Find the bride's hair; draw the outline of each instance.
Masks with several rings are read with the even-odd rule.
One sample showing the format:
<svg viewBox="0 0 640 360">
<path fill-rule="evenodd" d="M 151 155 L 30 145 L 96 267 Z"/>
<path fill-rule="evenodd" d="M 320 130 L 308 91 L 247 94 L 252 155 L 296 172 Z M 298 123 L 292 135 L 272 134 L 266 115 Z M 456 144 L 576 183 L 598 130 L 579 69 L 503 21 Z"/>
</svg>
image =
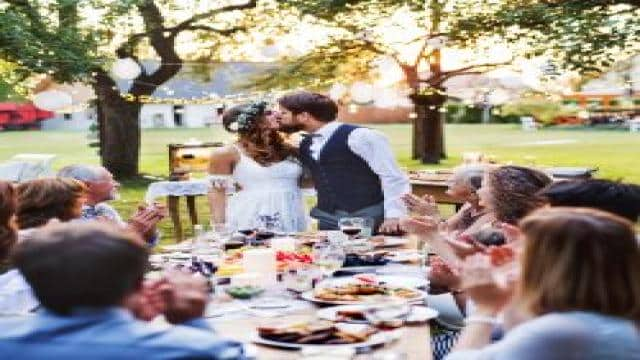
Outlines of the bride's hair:
<svg viewBox="0 0 640 360">
<path fill-rule="evenodd" d="M 293 146 L 289 145 L 278 131 L 269 127 L 265 121 L 268 114 L 266 107 L 267 103 L 262 102 L 242 104 L 228 109 L 223 115 L 222 121 L 225 129 L 230 132 L 234 133 L 238 133 L 238 141 L 247 155 L 262 165 L 266 166 L 286 159 L 296 155 L 296 150 Z"/>
</svg>

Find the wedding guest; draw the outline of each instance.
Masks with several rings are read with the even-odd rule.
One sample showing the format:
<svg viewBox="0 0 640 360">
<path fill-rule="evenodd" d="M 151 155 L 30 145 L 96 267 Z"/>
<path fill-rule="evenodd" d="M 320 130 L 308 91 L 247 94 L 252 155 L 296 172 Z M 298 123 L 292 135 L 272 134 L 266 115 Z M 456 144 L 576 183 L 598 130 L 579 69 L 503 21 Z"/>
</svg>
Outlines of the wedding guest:
<svg viewBox="0 0 640 360">
<path fill-rule="evenodd" d="M 89 223 L 51 225 L 34 233 L 32 237 L 17 245 L 14 254 L 15 265 L 22 272 L 45 309 L 32 316 L 0 319 L 0 352 L 5 358 L 36 359 L 51 358 L 64 359 L 245 359 L 242 344 L 224 339 L 214 333 L 202 317 L 207 301 L 207 287 L 204 280 L 185 274 L 173 274 L 146 288 L 156 295 L 143 294 L 143 278 L 148 259 L 148 251 L 143 241 L 130 232 L 124 232 L 111 224 L 93 222 Z M 155 326 L 134 316 L 145 313 L 144 319 L 154 318 L 154 313 L 162 313 L 171 326 Z"/>
<path fill-rule="evenodd" d="M 516 282 L 507 282 L 499 287 L 495 282 L 493 273 L 498 271 L 486 255 L 475 255 L 464 262 L 463 281 L 470 284 L 465 291 L 476 304 L 476 313 L 467 319 L 467 324 L 454 350 L 446 359 L 587 359 L 637 359 L 640 352 L 640 280 L 640 248 L 636 241 L 633 224 L 627 220 L 609 213 L 591 209 L 557 207 L 537 210 L 520 222 L 524 244 L 519 275 Z M 520 305 L 530 318 L 507 332 L 504 339 L 490 345 L 490 336 L 496 322 L 496 316 L 510 303 Z"/>
<path fill-rule="evenodd" d="M 392 233 L 400 232 L 400 219 L 407 213 L 401 196 L 410 192 L 410 186 L 407 176 L 399 169 L 388 141 L 384 135 L 377 131 L 368 128 L 345 124 L 337 120 L 338 110 L 337 104 L 325 95 L 304 91 L 284 95 L 279 100 L 280 130 L 288 132 L 304 131 L 309 134 L 301 141 L 299 150 L 301 163 L 310 170 L 318 195 L 318 203 L 311 212 L 311 216 L 317 219 L 320 230 L 338 230 L 339 219 L 346 217 L 371 217 L 381 232 Z"/>
<path fill-rule="evenodd" d="M 16 220 L 19 230 L 19 240 L 30 234 L 35 229 L 45 225 L 51 221 L 67 222 L 81 217 L 82 207 L 86 200 L 86 186 L 80 182 L 72 179 L 64 179 L 49 178 L 45 179 L 38 179 L 25 182 L 18 185 L 17 190 L 17 201 Z"/>
<path fill-rule="evenodd" d="M 479 198 L 477 192 L 481 186 L 483 177 L 486 169 L 486 165 L 476 164 L 478 165 L 465 165 L 455 168 L 452 176 L 448 183 L 448 188 L 445 194 L 464 203 L 457 213 L 445 221 L 447 231 L 464 231 L 479 220 L 482 219 L 489 223 L 493 218 L 487 215 L 486 211 L 479 203 Z M 403 197 L 406 207 L 416 215 L 427 216 L 440 216 L 438 208 L 433 197 L 427 194 L 421 198 L 408 192 Z"/>
<path fill-rule="evenodd" d="M 17 206 L 16 202 L 15 191 L 12 184 L 4 181 L 0 181 L 0 274 L 4 273 L 9 267 L 8 257 L 11 249 L 17 240 L 17 227 L 15 223 L 15 211 Z"/>
<path fill-rule="evenodd" d="M 18 235 L 17 227 L 15 223 L 15 212 L 17 207 L 15 190 L 12 184 L 8 182 L 0 181 L 0 293 L 2 293 L 0 308 L 0 313 L 9 314 L 24 314 L 34 309 L 38 306 L 38 302 L 34 297 L 30 287 L 26 282 L 18 270 L 14 269 L 9 258 L 9 254 L 17 241 Z"/>
<path fill-rule="evenodd" d="M 640 186 L 635 184 L 631 184 L 608 180 L 600 179 L 588 179 L 584 180 L 577 180 L 561 181 L 550 184 L 539 192 L 539 195 L 547 201 L 552 206 L 561 206 L 594 208 L 609 212 L 628 219 L 633 222 L 637 222 L 640 215 Z"/>
<path fill-rule="evenodd" d="M 115 200 L 119 197 L 118 190 L 120 185 L 109 171 L 102 166 L 86 165 L 71 165 L 63 168 L 56 174 L 60 178 L 71 178 L 82 182 L 86 187 L 86 201 L 82 209 L 82 219 L 89 220 L 103 219 L 111 221 L 122 227 L 128 228 L 140 234 L 148 243 L 153 244 L 157 243 L 159 236 L 157 229 L 157 224 L 167 215 L 164 207 L 158 204 L 151 206 L 140 206 L 131 218 L 125 223 L 117 210 L 107 203 L 108 201 Z"/>
</svg>

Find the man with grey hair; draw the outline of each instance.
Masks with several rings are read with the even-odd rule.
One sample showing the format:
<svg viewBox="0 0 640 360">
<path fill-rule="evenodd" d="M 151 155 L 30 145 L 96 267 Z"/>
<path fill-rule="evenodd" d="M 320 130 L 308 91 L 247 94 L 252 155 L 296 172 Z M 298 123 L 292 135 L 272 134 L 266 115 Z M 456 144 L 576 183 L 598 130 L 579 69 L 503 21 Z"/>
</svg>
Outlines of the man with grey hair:
<svg viewBox="0 0 640 360">
<path fill-rule="evenodd" d="M 135 214 L 125 223 L 117 211 L 106 202 L 119 198 L 118 190 L 121 185 L 114 179 L 112 174 L 102 166 L 76 164 L 67 166 L 58 171 L 57 177 L 72 178 L 82 182 L 87 186 L 87 201 L 83 207 L 82 218 L 86 220 L 97 220 L 101 219 L 108 220 L 138 233 L 151 244 L 155 244 L 159 237 L 156 228 L 157 223 L 167 215 L 164 207 L 158 204 L 149 207 L 145 206 L 140 206 Z"/>
</svg>

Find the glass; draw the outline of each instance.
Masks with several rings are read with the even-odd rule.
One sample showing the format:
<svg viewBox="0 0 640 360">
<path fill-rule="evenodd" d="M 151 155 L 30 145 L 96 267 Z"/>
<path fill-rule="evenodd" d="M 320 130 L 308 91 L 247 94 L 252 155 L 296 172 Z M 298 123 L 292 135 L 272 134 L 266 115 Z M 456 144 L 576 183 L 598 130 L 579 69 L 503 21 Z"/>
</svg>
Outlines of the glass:
<svg viewBox="0 0 640 360">
<path fill-rule="evenodd" d="M 192 250 L 192 257 L 202 260 L 206 259 L 209 262 L 217 262 L 224 257 L 224 241 L 219 237 L 217 232 L 214 231 L 210 232 L 206 232 L 203 225 L 198 224 L 194 226 L 194 234 Z"/>
<path fill-rule="evenodd" d="M 312 289 L 314 274 L 313 267 L 309 264 L 297 262 L 293 262 L 288 264 L 283 274 L 283 282 L 286 289 L 297 293 L 301 293 Z"/>
<path fill-rule="evenodd" d="M 364 227 L 364 218 L 353 217 L 355 218 L 341 218 L 339 221 L 339 226 L 340 230 L 352 240 L 361 233 Z"/>
<path fill-rule="evenodd" d="M 416 248 L 418 253 L 420 257 L 420 269 L 422 270 L 426 270 L 426 269 L 429 264 L 428 259 L 430 251 L 430 247 L 428 242 L 424 237 L 418 236 L 416 242 Z"/>
<path fill-rule="evenodd" d="M 314 264 L 320 268 L 324 276 L 329 277 L 336 271 L 341 268 L 346 257 L 343 249 L 339 244 L 325 243 L 318 243 L 313 246 L 313 254 Z"/>
<path fill-rule="evenodd" d="M 374 228 L 374 223 L 375 225 L 374 219 L 369 217 L 362 218 L 363 220 L 363 225 L 361 233 L 362 237 L 369 238 L 373 236 Z"/>
</svg>

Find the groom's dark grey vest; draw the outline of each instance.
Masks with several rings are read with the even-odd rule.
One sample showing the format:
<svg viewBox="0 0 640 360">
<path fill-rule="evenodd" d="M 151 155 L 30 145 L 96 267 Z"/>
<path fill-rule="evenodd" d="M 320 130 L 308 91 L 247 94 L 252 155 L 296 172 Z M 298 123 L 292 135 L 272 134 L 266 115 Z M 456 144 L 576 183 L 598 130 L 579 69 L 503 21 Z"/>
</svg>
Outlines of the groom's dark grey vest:
<svg viewBox="0 0 640 360">
<path fill-rule="evenodd" d="M 337 210 L 352 212 L 381 203 L 384 199 L 380 179 L 363 159 L 351 151 L 348 145 L 348 138 L 351 132 L 359 127 L 342 124 L 327 141 L 321 150 L 317 162 L 311 155 L 310 148 L 312 140 L 310 136 L 304 138 L 300 145 L 300 159 L 304 166 L 310 169 L 318 195 L 317 208 L 326 212 L 333 213 Z"/>
</svg>

